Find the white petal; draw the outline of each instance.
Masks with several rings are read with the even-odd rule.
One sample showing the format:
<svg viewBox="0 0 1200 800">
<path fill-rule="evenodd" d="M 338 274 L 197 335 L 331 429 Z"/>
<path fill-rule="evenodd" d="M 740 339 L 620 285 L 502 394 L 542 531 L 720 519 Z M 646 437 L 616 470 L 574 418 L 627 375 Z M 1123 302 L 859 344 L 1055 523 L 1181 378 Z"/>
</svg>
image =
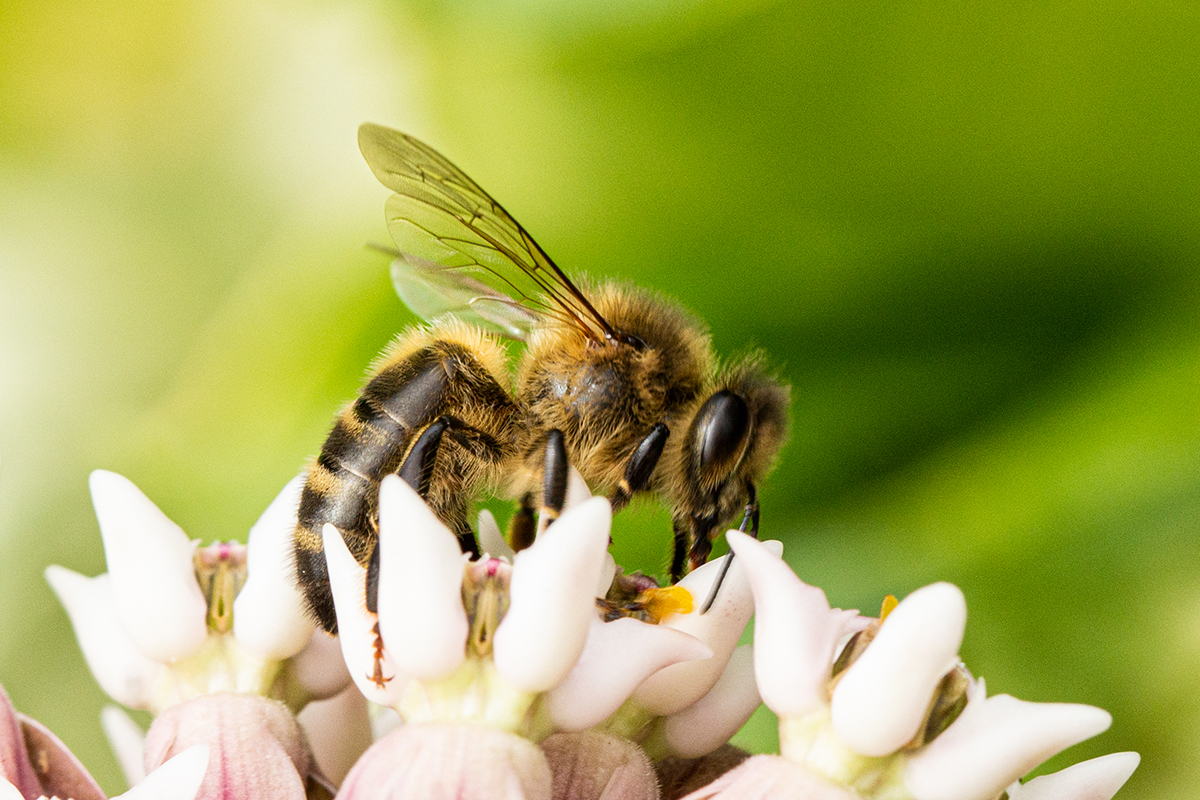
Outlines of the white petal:
<svg viewBox="0 0 1200 800">
<path fill-rule="evenodd" d="M 505 541 L 493 514 L 485 509 L 480 511 L 478 518 L 479 540 L 482 553 L 498 558 L 504 558 L 511 563 L 514 554 L 509 544 Z"/>
<path fill-rule="evenodd" d="M 0 775 L 0 800 L 25 800 L 20 791 Z"/>
<path fill-rule="evenodd" d="M 570 466 L 568 472 L 568 479 L 564 502 L 564 511 L 582 503 L 593 497 L 588 486 L 580 473 L 574 466 Z"/>
<path fill-rule="evenodd" d="M 400 671 L 416 679 L 437 679 L 454 671 L 464 661 L 468 622 L 462 599 L 464 559 L 457 539 L 410 486 L 396 475 L 387 475 L 380 484 L 380 537 L 379 622 L 388 651 Z"/>
<path fill-rule="evenodd" d="M 320 700 L 337 694 L 347 687 L 351 680 L 341 649 L 339 639 L 318 628 L 313 632 L 308 645 L 290 661 L 290 670 L 292 677 L 316 699 Z"/>
<path fill-rule="evenodd" d="M 872 642 L 836 685 L 831 702 L 831 721 L 836 734 L 856 753 L 876 757 L 892 753 L 913 739 L 924 720 L 934 690 L 942 678 L 956 663 L 966 621 L 966 604 L 960 589 L 950 583 L 936 583 L 911 592 L 888 616 Z"/>
<path fill-rule="evenodd" d="M 46 568 L 45 576 L 67 612 L 89 668 L 104 691 L 114 700 L 132 708 L 146 708 L 158 683 L 164 675 L 166 668 L 145 656 L 134 644 L 120 623 L 110 579 L 107 574 L 89 578 L 57 565 Z"/>
<path fill-rule="evenodd" d="M 1076 764 L 1061 771 L 1038 777 L 1022 785 L 1014 785 L 1008 789 L 1010 800 L 1110 800 L 1125 783 L 1140 763 L 1140 756 L 1134 752 L 1122 752 L 1107 755 Z"/>
<path fill-rule="evenodd" d="M 826 703 L 828 684 L 835 648 L 855 613 L 831 609 L 823 591 L 805 583 L 795 575 L 788 565 L 751 537 L 736 530 L 726 534 L 730 546 L 744 566 L 754 597 L 756 616 L 754 643 L 756 681 L 764 703 L 780 716 L 801 716 Z"/>
<path fill-rule="evenodd" d="M 367 611 L 365 591 L 367 570 L 359 565 L 347 548 L 341 535 L 333 525 L 327 523 L 323 528 L 323 539 L 331 590 L 334 599 L 342 653 L 351 677 L 367 699 L 381 705 L 391 705 L 400 695 L 406 682 L 386 650 L 382 653 L 381 666 L 383 678 L 389 679 L 381 687 L 372 680 L 376 663 L 375 654 L 376 635 L 373 631 L 375 616 Z"/>
<path fill-rule="evenodd" d="M 209 747 L 203 743 L 191 747 L 165 762 L 151 773 L 138 785 L 113 800 L 194 800 L 203 780 L 209 758 Z"/>
<path fill-rule="evenodd" d="M 305 477 L 303 473 L 290 481 L 268 507 L 250 531 L 247 543 L 247 579 L 234 601 L 234 637 L 250 652 L 260 658 L 280 660 L 293 656 L 307 645 L 316 626 L 307 613 L 294 575 L 293 536 L 296 525 L 296 513 Z"/>
<path fill-rule="evenodd" d="M 563 680 L 583 650 L 591 620 L 595 618 L 595 588 L 598 583 L 608 545 L 611 522 L 611 508 L 606 498 L 593 498 L 568 511 L 530 547 L 517 554 L 512 571 L 509 611 L 499 626 L 494 639 L 494 662 L 501 676 L 517 688 L 531 692 L 545 691 Z"/>
<path fill-rule="evenodd" d="M 754 610 L 754 599 L 741 559 L 734 559 L 711 609 L 701 615 L 700 609 L 728 555 L 708 563 L 686 576 L 678 585 L 691 593 L 695 601 L 691 613 L 671 615 L 661 624 L 685 632 L 704 642 L 712 648 L 713 656 L 710 660 L 688 662 L 667 667 L 647 679 L 635 692 L 634 699 L 653 714 L 660 716 L 670 715 L 689 707 L 709 692 L 719 679 Z M 783 548 L 780 542 L 760 544 L 768 551 Z"/>
<path fill-rule="evenodd" d="M 596 586 L 596 597 L 601 598 L 605 597 L 611 587 L 617 571 L 617 566 L 611 553 L 606 553 L 601 571 Z"/>
<path fill-rule="evenodd" d="M 100 716 L 102 727 L 120 766 L 128 784 L 133 786 L 145 778 L 144 756 L 145 734 L 138 724 L 122 709 L 116 706 L 110 705 L 102 709 Z"/>
<path fill-rule="evenodd" d="M 675 755 L 684 758 L 695 758 L 708 754 L 725 744 L 745 723 L 761 703 L 754 678 L 753 646 L 747 645 L 736 648 L 721 677 L 708 694 L 691 706 L 666 718 L 663 724 L 663 731 L 667 744 Z"/>
<path fill-rule="evenodd" d="M 356 688 L 348 686 L 342 693 L 324 700 L 310 703 L 297 714 L 297 719 L 304 732 L 317 764 L 323 774 L 336 785 L 340 784 L 354 763 L 372 743 L 371 728 L 366 700 Z"/>
<path fill-rule="evenodd" d="M 192 653 L 199 648 L 207 636 L 206 603 L 196 581 L 193 560 L 195 546 L 178 526 L 164 515 L 134 484 L 116 473 L 98 470 L 90 475 L 91 494 L 99 523 L 118 613 L 128 635 L 144 654 L 155 661 L 170 663 Z"/>
<path fill-rule="evenodd" d="M 606 623 L 593 616 L 585 647 L 576 664 L 564 681 L 549 692 L 546 699 L 548 711 L 556 729 L 569 732 L 580 731 L 598 724 L 614 713 L 646 677 L 670 664 L 711 657 L 712 650 L 700 641 L 680 631 L 627 618 Z"/>
<path fill-rule="evenodd" d="M 1062 750 L 1106 730 L 1112 721 L 1110 715 L 1101 709 L 1084 705 L 1057 703 L 1036 703 L 1019 700 L 1007 695 L 997 695 L 982 702 L 970 703 L 960 718 L 925 748 L 911 758 L 906 769 L 905 781 L 916 800 L 991 800 L 1016 779 Z"/>
</svg>

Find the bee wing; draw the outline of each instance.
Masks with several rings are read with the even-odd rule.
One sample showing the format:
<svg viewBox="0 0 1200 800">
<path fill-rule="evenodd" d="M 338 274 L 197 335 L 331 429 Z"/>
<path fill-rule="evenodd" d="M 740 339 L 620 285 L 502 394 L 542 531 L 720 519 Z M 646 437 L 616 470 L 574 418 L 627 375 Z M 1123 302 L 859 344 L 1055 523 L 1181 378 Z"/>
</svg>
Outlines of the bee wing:
<svg viewBox="0 0 1200 800">
<path fill-rule="evenodd" d="M 388 227 L 402 255 L 402 266 L 393 265 L 393 280 L 407 303 L 410 295 L 423 307 L 409 306 L 424 316 L 427 310 L 456 313 L 472 319 L 481 318 L 521 339 L 535 320 L 551 318 L 572 324 L 596 340 L 613 337 L 614 330 L 520 225 L 502 207 L 465 174 L 432 148 L 401 132 L 368 123 L 359 128 L 359 149 L 379 181 L 397 193 L 388 198 L 385 208 Z"/>
<path fill-rule="evenodd" d="M 501 335 L 523 341 L 539 317 L 511 298 L 499 294 L 489 286 L 453 268 L 440 265 L 416 256 L 402 253 L 391 264 L 391 277 L 397 292 L 406 305 L 415 313 L 425 319 L 431 320 L 448 313 Z"/>
</svg>

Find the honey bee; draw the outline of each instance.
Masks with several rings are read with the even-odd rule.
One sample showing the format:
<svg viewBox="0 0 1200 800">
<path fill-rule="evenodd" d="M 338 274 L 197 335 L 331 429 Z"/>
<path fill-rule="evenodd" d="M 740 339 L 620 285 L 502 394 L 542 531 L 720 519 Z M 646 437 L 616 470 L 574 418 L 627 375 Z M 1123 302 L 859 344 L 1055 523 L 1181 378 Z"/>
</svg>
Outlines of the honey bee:
<svg viewBox="0 0 1200 800">
<path fill-rule="evenodd" d="M 520 501 L 510 532 L 515 550 L 532 541 L 535 507 L 552 520 L 565 502 L 568 464 L 575 466 L 592 489 L 607 494 L 615 511 L 643 492 L 658 496 L 671 507 L 675 542 L 669 570 L 673 581 L 707 560 L 713 535 L 741 512 L 743 530 L 758 531 L 757 485 L 770 470 L 787 434 L 788 387 L 768 375 L 758 354 L 722 364 L 713 352 L 706 326 L 670 299 L 621 283 L 572 282 L 504 208 L 437 151 L 404 133 L 368 123 L 359 129 L 359 147 L 376 177 L 395 193 L 385 203 L 388 228 L 398 248 L 391 269 L 395 288 L 410 308 L 431 324 L 402 334 L 379 359 L 359 396 L 341 412 L 309 473 L 300 504 L 294 540 L 296 575 L 311 611 L 327 632 L 337 631 L 321 538 L 322 525 L 332 522 L 367 573 L 368 607 L 372 612 L 378 579 L 378 491 L 382 476 L 398 472 L 458 536 L 463 552 L 479 552 L 467 519 L 470 503 L 486 490 Z M 514 376 L 501 337 L 525 342 Z"/>
</svg>

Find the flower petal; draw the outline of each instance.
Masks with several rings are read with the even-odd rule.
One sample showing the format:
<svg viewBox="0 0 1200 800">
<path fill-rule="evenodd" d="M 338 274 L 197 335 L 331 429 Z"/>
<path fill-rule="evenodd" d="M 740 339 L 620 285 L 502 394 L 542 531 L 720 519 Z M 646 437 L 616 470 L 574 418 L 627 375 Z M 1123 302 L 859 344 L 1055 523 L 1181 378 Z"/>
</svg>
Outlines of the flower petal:
<svg viewBox="0 0 1200 800">
<path fill-rule="evenodd" d="M 493 514 L 485 509 L 479 512 L 478 520 L 479 542 L 482 553 L 496 558 L 503 558 L 511 562 L 514 556 L 514 552 L 504 538 Z"/>
<path fill-rule="evenodd" d="M 838 788 L 815 776 L 802 766 L 779 756 L 762 755 L 749 758 L 740 765 L 708 785 L 687 795 L 683 800 L 707 800 L 712 797 L 721 800 L 860 800 L 859 796 Z"/>
<path fill-rule="evenodd" d="M 595 591 L 607 550 L 611 520 L 611 508 L 606 498 L 592 498 L 567 511 L 528 548 L 517 554 L 512 570 L 509 611 L 499 626 L 494 639 L 494 662 L 502 677 L 518 689 L 534 692 L 544 691 L 561 682 L 578 659 L 586 640 L 591 620 L 595 618 Z"/>
<path fill-rule="evenodd" d="M 178 526 L 168 518 L 129 480 L 115 473 L 98 470 L 90 475 L 91 494 L 99 523 L 118 613 L 128 636 L 145 656 L 162 663 L 169 663 L 193 653 L 207 637 L 206 604 L 196 580 L 193 559 L 195 546 Z"/>
<path fill-rule="evenodd" d="M 146 777 L 144 764 L 145 734 L 135 721 L 121 707 L 109 705 L 101 710 L 100 718 L 102 727 L 125 777 L 127 782 L 131 786 L 135 785 Z"/>
<path fill-rule="evenodd" d="M 290 674 L 314 699 L 320 700 L 334 696 L 348 686 L 351 680 L 338 637 L 328 635 L 321 627 L 313 631 L 308 645 L 290 660 Z"/>
<path fill-rule="evenodd" d="M 554 734 L 540 743 L 552 773 L 552 789 L 554 800 L 659 800 L 658 781 L 649 760 L 639 747 L 625 739 L 598 732 Z"/>
<path fill-rule="evenodd" d="M 259 696 L 233 693 L 219 693 L 200 696 L 170 708 L 155 718 L 147 734 L 145 762 L 148 769 L 156 769 L 170 758 L 197 744 L 208 745 L 210 757 L 197 797 L 206 800 L 224 800 L 228 798 L 269 798 L 281 800 L 303 800 L 312 759 L 297 721 L 282 704 Z M 137 790 L 156 777 L 152 772 Z M 154 792 L 146 792 L 145 797 L 155 797 Z"/>
<path fill-rule="evenodd" d="M 680 631 L 627 618 L 607 623 L 593 617 L 584 650 L 566 678 L 549 692 L 545 700 L 552 722 L 557 729 L 565 731 L 581 731 L 598 724 L 615 712 L 645 678 L 668 665 L 682 661 L 710 658 L 713 652 L 707 645 Z"/>
<path fill-rule="evenodd" d="M 40 791 L 40 786 L 29 759 L 25 740 L 21 730 L 20 719 L 4 689 L 0 685 L 0 779 L 6 779 L 24 796 L 36 796 Z"/>
<path fill-rule="evenodd" d="M 1125 783 L 1140 763 L 1140 756 L 1134 752 L 1122 752 L 1107 755 L 1079 763 L 1058 772 L 1038 777 L 1024 784 L 1016 784 L 1008 789 L 1010 800 L 1110 800 Z"/>
<path fill-rule="evenodd" d="M 910 759 L 905 775 L 905 782 L 916 800 L 990 800 L 1019 777 L 1062 750 L 1106 730 L 1111 722 L 1111 716 L 1101 709 L 1084 705 L 1060 703 L 1037 703 L 1022 701 L 1007 695 L 997 695 L 980 702 L 969 703 L 962 715 L 943 733 Z"/>
<path fill-rule="evenodd" d="M 754 644 L 756 681 L 764 703 L 780 716 L 801 716 L 827 702 L 827 686 L 835 650 L 845 630 L 857 613 L 831 609 L 823 591 L 803 582 L 784 561 L 750 536 L 734 530 L 726 534 L 731 549 L 743 563 L 754 597 L 756 616 Z"/>
<path fill-rule="evenodd" d="M 666 718 L 663 722 L 663 731 L 666 742 L 673 753 L 683 758 L 696 758 L 714 751 L 726 743 L 745 723 L 762 702 L 754 680 L 753 647 L 748 645 L 736 648 L 721 677 L 709 692 L 693 705 Z"/>
<path fill-rule="evenodd" d="M 706 613 L 700 613 L 700 605 L 708 595 L 727 555 L 708 563 L 686 576 L 678 585 L 688 590 L 697 601 L 691 613 L 670 615 L 660 624 L 689 634 L 709 645 L 713 652 L 712 658 L 705 661 L 693 661 L 670 666 L 651 676 L 635 692 L 634 699 L 653 714 L 663 716 L 672 714 L 691 706 L 711 690 L 720 677 L 754 610 L 754 599 L 741 558 L 734 560 L 711 608 Z M 758 544 L 768 552 L 783 548 L 780 542 Z"/>
<path fill-rule="evenodd" d="M 250 652 L 259 658 L 281 660 L 293 656 L 307 645 L 316 626 L 305 610 L 305 606 L 294 575 L 292 550 L 297 510 L 306 475 L 302 474 L 291 480 L 271 503 L 250 531 L 247 543 L 247 579 L 234 601 L 233 629 L 235 638 Z"/>
<path fill-rule="evenodd" d="M 464 559 L 456 537 L 411 487 L 396 475 L 387 475 L 380 484 L 380 574 L 378 595 L 379 623 L 389 653 L 400 671 L 417 679 L 436 679 L 453 672 L 464 660 L 468 626 L 462 598 Z"/>
<path fill-rule="evenodd" d="M 407 679 L 400 674 L 386 649 L 380 655 L 380 665 L 384 682 L 381 686 L 372 680 L 376 664 L 376 652 L 375 615 L 368 613 L 366 606 L 366 569 L 359 565 L 347 548 L 341 535 L 333 525 L 327 523 L 323 529 L 323 539 L 331 590 L 334 599 L 338 625 L 338 637 L 345 662 L 352 679 L 368 700 L 381 705 L 392 705 L 402 692 Z"/>
<path fill-rule="evenodd" d="M 355 762 L 372 743 L 371 728 L 366 700 L 356 687 L 347 686 L 342 692 L 330 698 L 308 704 L 296 717 L 305 734 L 317 766 L 335 785 L 340 784 Z"/>
<path fill-rule="evenodd" d="M 165 668 L 142 653 L 126 632 L 119 619 L 110 576 L 105 573 L 92 579 L 55 564 L 46 569 L 45 577 L 67 612 L 89 669 L 103 690 L 114 700 L 135 709 L 144 709 L 150 703 L 154 689 L 165 673 Z"/>
<path fill-rule="evenodd" d="M 831 721 L 835 732 L 856 753 L 878 757 L 894 752 L 914 738 L 923 721 L 935 688 L 943 677 L 956 663 L 966 621 L 966 603 L 961 591 L 950 583 L 936 583 L 914 591 L 891 612 L 874 639 L 836 685 L 831 702 Z"/>
<path fill-rule="evenodd" d="M 71 798 L 75 800 L 104 800 L 104 793 L 83 764 L 57 736 L 40 723 L 26 716 L 18 714 L 25 743 L 40 786 L 40 794 L 52 797 Z"/>
<path fill-rule="evenodd" d="M 25 800 L 23 793 L 1 775 L 0 776 L 0 800 Z"/>
<path fill-rule="evenodd" d="M 209 749 L 207 745 L 199 744 L 188 748 L 164 763 L 151 773 L 138 786 L 112 800 L 194 800 L 198 795 L 209 761 Z"/>
<path fill-rule="evenodd" d="M 507 732 L 476 725 L 453 725 L 437 723 L 402 724 L 373 745 L 355 765 L 340 788 L 337 800 L 407 800 L 411 798 L 454 798 L 458 800 L 551 800 L 551 774 L 544 755 L 531 741 Z"/>
</svg>

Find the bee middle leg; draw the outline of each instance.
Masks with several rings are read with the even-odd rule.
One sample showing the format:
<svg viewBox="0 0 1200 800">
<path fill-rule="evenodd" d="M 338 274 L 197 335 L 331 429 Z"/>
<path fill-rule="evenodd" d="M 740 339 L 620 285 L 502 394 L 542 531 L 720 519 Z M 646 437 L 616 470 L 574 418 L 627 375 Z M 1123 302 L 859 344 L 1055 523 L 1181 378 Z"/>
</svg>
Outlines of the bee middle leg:
<svg viewBox="0 0 1200 800">
<path fill-rule="evenodd" d="M 634 494 L 647 488 L 653 473 L 663 452 L 669 433 L 668 427 L 661 422 L 654 425 L 649 432 L 636 447 L 627 464 L 624 476 L 609 498 L 614 513 L 626 507 Z"/>
</svg>

